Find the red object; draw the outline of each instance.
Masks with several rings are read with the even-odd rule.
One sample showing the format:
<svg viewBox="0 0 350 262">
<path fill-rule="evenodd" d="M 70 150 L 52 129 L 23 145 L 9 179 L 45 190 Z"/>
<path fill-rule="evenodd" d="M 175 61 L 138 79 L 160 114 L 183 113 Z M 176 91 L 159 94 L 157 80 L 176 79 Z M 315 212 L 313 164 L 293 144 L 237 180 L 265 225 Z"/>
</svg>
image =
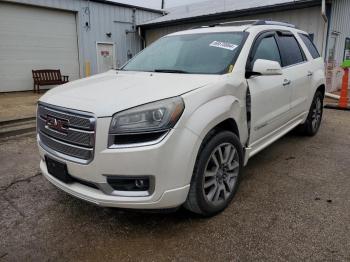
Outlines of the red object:
<svg viewBox="0 0 350 262">
<path fill-rule="evenodd" d="M 344 73 L 342 81 L 342 87 L 339 102 L 338 106 L 341 108 L 347 108 L 348 100 L 348 92 L 349 74 L 349 68 L 344 68 Z"/>
</svg>

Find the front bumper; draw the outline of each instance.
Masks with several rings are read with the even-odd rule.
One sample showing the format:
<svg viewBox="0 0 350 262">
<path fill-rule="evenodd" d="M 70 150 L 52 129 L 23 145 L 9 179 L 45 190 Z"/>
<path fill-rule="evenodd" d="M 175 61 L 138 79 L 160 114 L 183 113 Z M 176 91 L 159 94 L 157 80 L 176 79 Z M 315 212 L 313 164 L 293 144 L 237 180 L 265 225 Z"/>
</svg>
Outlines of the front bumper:
<svg viewBox="0 0 350 262">
<path fill-rule="evenodd" d="M 95 189 L 76 183 L 70 184 L 66 184 L 58 180 L 51 176 L 48 172 L 44 161 L 41 161 L 40 166 L 43 175 L 53 184 L 62 190 L 69 194 L 78 198 L 100 206 L 111 207 L 127 208 L 134 209 L 157 209 L 177 207 L 178 206 L 185 202 L 189 189 L 189 185 L 183 187 L 165 191 L 159 199 L 155 201 L 150 200 L 149 198 L 133 197 L 120 197 L 107 195 L 103 193 L 99 190 Z"/>
<path fill-rule="evenodd" d="M 58 158 L 42 148 L 39 142 L 39 151 L 42 159 L 40 165 L 41 170 L 44 176 L 53 184 L 64 191 L 76 197 L 98 205 L 112 207 L 143 209 L 156 209 L 177 207 L 186 201 L 192 174 L 197 154 L 201 141 L 198 136 L 186 128 L 173 129 L 161 142 L 155 145 L 140 147 L 112 149 L 107 148 L 108 131 L 111 118 L 98 118 L 97 123 L 95 150 L 94 158 L 90 163 L 85 165 Z M 106 184 L 106 180 L 107 176 L 150 176 L 154 177 L 154 189 L 151 195 L 147 196 L 122 196 L 106 194 L 101 190 L 87 186 L 77 182 L 68 184 L 60 181 L 49 174 L 47 168 L 45 161 L 45 155 L 67 164 L 68 173 L 75 178 L 95 184 Z"/>
</svg>

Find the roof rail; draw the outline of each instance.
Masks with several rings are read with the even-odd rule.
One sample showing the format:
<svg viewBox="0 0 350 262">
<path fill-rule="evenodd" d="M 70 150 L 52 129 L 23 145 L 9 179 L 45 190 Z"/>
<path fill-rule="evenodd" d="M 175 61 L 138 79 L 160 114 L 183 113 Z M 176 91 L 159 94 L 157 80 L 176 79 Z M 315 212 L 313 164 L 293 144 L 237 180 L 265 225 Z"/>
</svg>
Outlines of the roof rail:
<svg viewBox="0 0 350 262">
<path fill-rule="evenodd" d="M 276 25 L 289 27 L 296 28 L 296 26 L 292 24 L 277 21 L 267 20 L 242 20 L 238 21 L 234 21 L 218 23 L 200 26 L 198 26 L 191 29 L 206 28 L 220 26 L 231 26 L 250 25 L 252 26 L 257 25 Z"/>
<path fill-rule="evenodd" d="M 239 20 L 237 21 L 224 22 L 217 24 L 220 26 L 231 26 L 248 25 L 253 25 L 259 21 L 261 20 Z"/>
<path fill-rule="evenodd" d="M 197 26 L 191 29 L 206 28 L 220 26 L 233 26 L 248 25 L 252 25 L 260 20 L 240 20 L 238 21 L 234 21 L 224 22 L 212 24 L 207 25 Z"/>
<path fill-rule="evenodd" d="M 289 27 L 296 28 L 296 26 L 292 24 L 278 21 L 266 20 L 258 20 L 252 25 L 277 25 Z"/>
</svg>

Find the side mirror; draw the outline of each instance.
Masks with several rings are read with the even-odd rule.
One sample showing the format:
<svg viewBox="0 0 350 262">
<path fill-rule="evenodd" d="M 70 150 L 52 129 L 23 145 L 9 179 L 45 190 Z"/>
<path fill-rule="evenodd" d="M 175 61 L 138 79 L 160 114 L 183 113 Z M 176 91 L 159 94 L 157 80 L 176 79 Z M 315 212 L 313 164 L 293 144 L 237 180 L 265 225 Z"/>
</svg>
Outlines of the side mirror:
<svg viewBox="0 0 350 262">
<path fill-rule="evenodd" d="M 252 75 L 282 75 L 282 69 L 279 63 L 275 61 L 261 59 L 257 59 L 254 64 L 253 66 Z"/>
</svg>

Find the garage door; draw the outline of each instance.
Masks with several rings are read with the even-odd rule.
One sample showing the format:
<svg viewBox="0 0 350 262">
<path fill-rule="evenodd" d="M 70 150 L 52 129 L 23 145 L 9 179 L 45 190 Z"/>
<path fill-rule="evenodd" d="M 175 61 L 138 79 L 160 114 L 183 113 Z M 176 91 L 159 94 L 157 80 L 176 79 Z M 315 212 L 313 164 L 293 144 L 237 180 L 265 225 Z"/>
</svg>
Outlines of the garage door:
<svg viewBox="0 0 350 262">
<path fill-rule="evenodd" d="M 77 39 L 75 14 L 71 12 L 60 11 L 42 8 L 6 3 L 0 3 L 0 92 L 31 90 L 33 87 L 33 83 L 31 70 L 40 69 L 60 69 L 63 75 L 69 75 L 70 80 L 79 78 L 79 71 Z"/>
</svg>

